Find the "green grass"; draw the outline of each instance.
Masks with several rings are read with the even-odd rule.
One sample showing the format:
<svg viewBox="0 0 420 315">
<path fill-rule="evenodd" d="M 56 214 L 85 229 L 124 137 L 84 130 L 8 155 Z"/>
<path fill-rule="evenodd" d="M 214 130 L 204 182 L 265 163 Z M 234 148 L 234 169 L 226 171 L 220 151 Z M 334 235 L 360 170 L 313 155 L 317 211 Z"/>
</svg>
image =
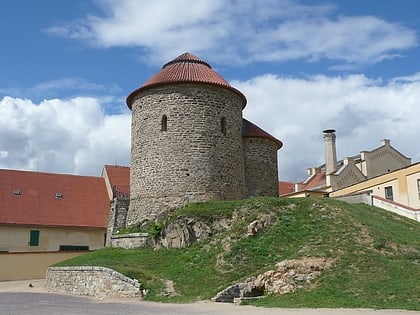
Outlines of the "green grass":
<svg viewBox="0 0 420 315">
<path fill-rule="evenodd" d="M 310 284 L 294 293 L 283 295 L 269 295 L 249 303 L 270 307 L 287 307 L 382 308 L 420 310 L 420 223 L 365 205 L 351 205 L 327 198 L 321 199 L 304 198 L 295 200 L 274 198 L 256 198 L 238 201 L 191 204 L 173 214 L 171 220 L 181 217 L 192 217 L 208 223 L 223 218 L 233 221 L 230 228 L 217 230 L 210 239 L 197 242 L 188 248 L 178 249 L 160 249 L 144 248 L 129 250 L 107 248 L 86 254 L 58 264 L 62 266 L 77 265 L 97 265 L 109 267 L 138 280 L 151 292 L 145 299 L 168 302 L 189 302 L 211 298 L 219 291 L 234 283 L 274 268 L 275 263 L 287 259 L 306 257 L 326 257 L 334 259 L 334 264 Z M 251 238 L 245 236 L 248 224 L 263 214 L 270 215 L 276 219 L 274 224 L 266 227 Z M 173 281 L 177 296 L 164 291 L 167 279 Z"/>
</svg>

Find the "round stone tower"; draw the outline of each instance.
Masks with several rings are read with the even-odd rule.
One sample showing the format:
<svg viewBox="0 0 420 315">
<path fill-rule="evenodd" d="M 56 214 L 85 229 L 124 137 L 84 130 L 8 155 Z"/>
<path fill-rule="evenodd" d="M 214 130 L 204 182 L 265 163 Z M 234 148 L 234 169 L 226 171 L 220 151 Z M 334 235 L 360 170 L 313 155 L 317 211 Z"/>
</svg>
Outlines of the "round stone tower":
<svg viewBox="0 0 420 315">
<path fill-rule="evenodd" d="M 245 193 L 246 197 L 261 196 L 279 196 L 278 179 L 278 166 L 277 151 L 284 145 L 281 141 L 277 139 L 246 119 L 243 119 L 242 131 L 244 154 L 245 188 Z"/>
<path fill-rule="evenodd" d="M 246 97 L 233 87 L 212 69 L 208 63 L 190 53 L 185 53 L 164 65 L 160 72 L 151 77 L 146 83 L 127 97 L 127 105 L 132 111 L 132 136 L 130 186 L 130 205 L 127 218 L 128 224 L 146 220 L 153 220 L 166 215 L 173 210 L 189 202 L 209 200 L 220 200 L 239 199 L 245 197 L 244 161 L 241 135 L 242 117 L 242 110 L 246 104 Z"/>
</svg>

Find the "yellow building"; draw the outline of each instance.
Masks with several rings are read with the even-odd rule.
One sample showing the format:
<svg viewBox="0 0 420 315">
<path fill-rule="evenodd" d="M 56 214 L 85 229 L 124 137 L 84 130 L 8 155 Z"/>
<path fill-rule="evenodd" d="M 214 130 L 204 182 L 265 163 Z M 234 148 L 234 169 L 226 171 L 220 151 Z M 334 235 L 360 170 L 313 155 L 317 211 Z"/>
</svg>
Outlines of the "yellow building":
<svg viewBox="0 0 420 315">
<path fill-rule="evenodd" d="M 335 130 L 329 129 L 324 131 L 325 155 L 325 164 L 315 167 L 309 168 L 307 171 L 308 177 L 303 181 L 296 184 L 294 193 L 290 194 L 290 197 L 310 195 L 312 196 L 319 195 L 324 195 L 343 188 L 351 186 L 377 176 L 395 171 L 411 164 L 411 159 L 407 157 L 391 146 L 390 140 L 383 139 L 380 146 L 370 151 L 361 151 L 359 155 L 345 158 L 341 160 L 337 160 L 336 147 L 336 139 Z"/>
<path fill-rule="evenodd" d="M 378 176 L 369 179 L 351 186 L 334 191 L 330 193 L 330 197 L 344 197 L 348 200 L 357 196 L 369 196 L 368 200 L 371 204 L 413 219 L 420 221 L 420 163 L 416 163 L 400 169 Z"/>
<path fill-rule="evenodd" d="M 2 267 L 0 271 L 0 280 L 14 280 L 44 276 L 46 268 L 49 265 L 72 256 L 77 252 L 102 248 L 105 243 L 109 210 L 109 199 L 104 179 L 100 177 L 70 175 L 10 170 L 0 170 L 0 261 Z"/>
</svg>

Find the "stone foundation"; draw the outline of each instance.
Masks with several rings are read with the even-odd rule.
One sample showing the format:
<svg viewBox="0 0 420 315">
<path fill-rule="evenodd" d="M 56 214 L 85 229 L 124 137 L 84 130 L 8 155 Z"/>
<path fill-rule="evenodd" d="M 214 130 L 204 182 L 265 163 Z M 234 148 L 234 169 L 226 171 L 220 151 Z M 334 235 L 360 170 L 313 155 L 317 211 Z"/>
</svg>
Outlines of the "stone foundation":
<svg viewBox="0 0 420 315">
<path fill-rule="evenodd" d="M 122 248 L 129 249 L 140 247 L 143 247 L 147 245 L 153 245 L 152 239 L 149 235 L 148 233 L 129 233 L 131 234 L 112 235 L 110 239 L 110 243 L 109 246 L 112 247 L 118 247 Z"/>
</svg>

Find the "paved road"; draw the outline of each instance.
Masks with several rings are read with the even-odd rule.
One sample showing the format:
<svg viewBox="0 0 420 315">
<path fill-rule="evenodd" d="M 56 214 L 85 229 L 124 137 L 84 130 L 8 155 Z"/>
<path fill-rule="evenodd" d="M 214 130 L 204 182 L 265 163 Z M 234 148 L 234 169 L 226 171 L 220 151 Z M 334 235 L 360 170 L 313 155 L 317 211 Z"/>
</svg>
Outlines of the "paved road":
<svg viewBox="0 0 420 315">
<path fill-rule="evenodd" d="M 42 282 L 35 282 L 33 287 L 29 287 L 27 282 L 16 283 L 0 283 L 0 315 L 46 315 L 50 314 L 55 315 L 103 315 L 107 314 L 142 315 L 217 315 L 221 314 L 226 315 L 253 315 L 257 314 L 266 315 L 346 315 L 354 314 L 361 315 L 420 315 L 420 312 L 389 310 L 385 311 L 345 309 L 270 309 L 209 302 L 203 302 L 191 304 L 165 304 L 140 301 L 135 299 L 102 300 L 91 298 L 81 297 L 59 294 L 47 293 Z"/>
</svg>

